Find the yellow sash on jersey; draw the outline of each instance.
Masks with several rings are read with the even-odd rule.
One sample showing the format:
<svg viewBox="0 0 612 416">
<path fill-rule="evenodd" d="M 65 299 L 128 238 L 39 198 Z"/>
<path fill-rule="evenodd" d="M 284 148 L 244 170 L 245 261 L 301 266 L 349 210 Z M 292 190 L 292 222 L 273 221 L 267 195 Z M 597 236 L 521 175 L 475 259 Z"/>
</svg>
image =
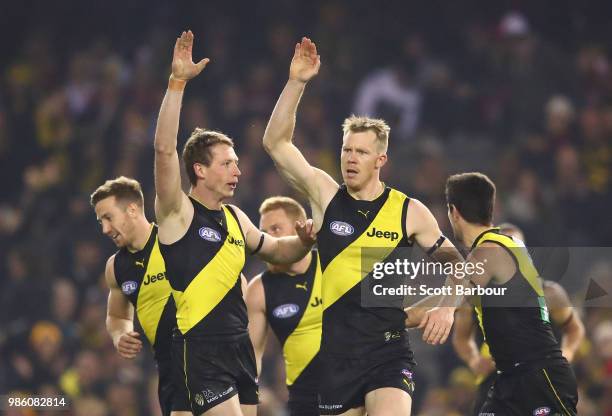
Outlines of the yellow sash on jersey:
<svg viewBox="0 0 612 416">
<path fill-rule="evenodd" d="M 323 309 L 321 304 L 319 304 L 317 298 L 321 299 L 321 284 L 322 276 L 319 258 L 317 252 L 315 260 L 317 262 L 312 291 L 304 313 L 298 325 L 286 340 L 283 346 L 283 353 L 285 361 L 286 375 L 286 385 L 292 385 L 297 378 L 308 365 L 320 349 L 321 336 L 322 332 L 322 315 Z"/>
<path fill-rule="evenodd" d="M 367 229 L 353 242 L 332 259 L 323 272 L 323 284 L 322 289 L 323 293 L 324 310 L 332 305 L 353 287 L 361 282 L 364 277 L 374 269 L 374 263 L 384 261 L 398 245 L 402 240 L 405 225 L 401 214 L 404 202 L 408 197 L 399 191 L 391 189 L 387 199 Z M 367 235 L 373 228 L 377 230 L 395 232 L 400 237 L 393 241 L 388 238 L 379 238 Z M 362 248 L 376 248 L 365 251 L 366 257 L 362 258 Z"/>
<path fill-rule="evenodd" d="M 177 325 L 182 334 L 186 333 L 200 322 L 214 309 L 235 285 L 244 266 L 245 260 L 245 246 L 243 237 L 238 223 L 227 207 L 223 206 L 227 225 L 228 235 L 224 241 L 222 247 L 189 284 L 183 292 L 173 291 L 177 309 Z M 242 244 L 235 243 L 240 240 Z"/>
<path fill-rule="evenodd" d="M 157 236 L 155 236 L 155 242 L 149 257 L 145 276 L 156 278 L 156 281 L 145 285 L 143 280 L 138 295 L 136 306 L 136 312 L 141 325 L 147 338 L 153 346 L 155 342 L 156 332 L 162 314 L 171 293 L 171 287 L 166 276 L 166 270 L 165 263 L 160 251 Z"/>
</svg>

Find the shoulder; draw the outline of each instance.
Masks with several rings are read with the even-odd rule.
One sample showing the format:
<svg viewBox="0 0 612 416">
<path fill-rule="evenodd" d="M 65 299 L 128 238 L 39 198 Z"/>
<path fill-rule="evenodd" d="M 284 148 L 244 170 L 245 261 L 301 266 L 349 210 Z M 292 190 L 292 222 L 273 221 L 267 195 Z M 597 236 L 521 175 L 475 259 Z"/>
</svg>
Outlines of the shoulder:
<svg viewBox="0 0 612 416">
<path fill-rule="evenodd" d="M 548 280 L 543 280 L 542 284 L 546 300 L 550 305 L 558 307 L 561 306 L 569 306 L 569 299 L 566 291 L 561 285 L 556 282 Z"/>
</svg>

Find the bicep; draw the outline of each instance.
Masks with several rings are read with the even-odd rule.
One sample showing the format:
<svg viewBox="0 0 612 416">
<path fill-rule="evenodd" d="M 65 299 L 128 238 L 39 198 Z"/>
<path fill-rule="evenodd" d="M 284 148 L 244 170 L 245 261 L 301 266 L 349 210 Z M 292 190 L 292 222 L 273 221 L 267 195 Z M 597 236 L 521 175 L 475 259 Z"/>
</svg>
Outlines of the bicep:
<svg viewBox="0 0 612 416">
<path fill-rule="evenodd" d="M 105 279 L 109 289 L 109 294 L 107 302 L 107 318 L 133 319 L 133 306 L 122 292 L 117 283 L 114 271 L 114 264 L 115 256 L 111 256 L 107 262 L 105 270 Z"/>
<path fill-rule="evenodd" d="M 265 312 L 265 296 L 262 284 L 260 278 L 256 278 L 247 286 L 246 299 L 249 321 L 249 332 L 254 348 L 257 353 L 262 353 L 265 345 L 268 329 L 268 325 Z"/>
<path fill-rule="evenodd" d="M 118 288 L 111 288 L 109 292 L 107 307 L 107 318 L 114 318 L 119 319 L 132 320 L 134 315 L 134 309 L 132 305 L 126 297 L 122 293 Z"/>
<path fill-rule="evenodd" d="M 442 234 L 436 219 L 428 208 L 418 200 L 414 199 L 411 199 L 408 209 L 405 226 L 407 236 L 413 238 L 420 247 L 427 251 L 429 249 L 434 246 Z"/>
<path fill-rule="evenodd" d="M 338 185 L 329 174 L 320 169 L 313 167 L 306 159 L 297 147 L 292 143 L 284 143 L 277 146 L 270 153 L 279 172 L 288 183 L 294 188 L 314 202 L 320 205 L 324 204 L 323 200 L 326 194 L 337 189 Z"/>
<path fill-rule="evenodd" d="M 170 152 L 155 151 L 154 173 L 156 197 L 156 215 L 163 217 L 180 210 L 183 203 L 183 197 L 186 197 L 182 189 L 180 170 L 180 164 L 177 152 L 174 150 Z"/>
</svg>

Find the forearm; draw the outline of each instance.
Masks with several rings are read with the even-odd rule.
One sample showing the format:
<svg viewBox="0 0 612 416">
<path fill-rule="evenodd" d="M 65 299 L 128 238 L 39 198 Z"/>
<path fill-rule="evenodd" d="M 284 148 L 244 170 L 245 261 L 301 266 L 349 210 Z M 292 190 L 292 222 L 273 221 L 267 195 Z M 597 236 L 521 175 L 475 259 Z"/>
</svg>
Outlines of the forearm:
<svg viewBox="0 0 612 416">
<path fill-rule="evenodd" d="M 181 80 L 177 80 L 170 78 L 168 87 L 162 103 L 157 123 L 154 142 L 155 152 L 164 155 L 172 155 L 176 152 L 180 113 L 181 106 L 183 95 L 183 90 L 186 82 Z"/>
<path fill-rule="evenodd" d="M 262 255 L 262 259 L 270 263 L 279 264 L 290 264 L 298 261 L 305 257 L 311 249 L 311 246 L 305 246 L 301 239 L 296 236 L 292 236 L 288 237 L 277 238 L 276 243 L 276 249 L 268 251 L 269 255 Z"/>
<path fill-rule="evenodd" d="M 116 347 L 120 337 L 124 334 L 133 331 L 133 321 L 129 319 L 115 317 L 111 316 L 107 316 L 106 321 L 106 329 L 113 341 L 113 343 Z"/>
<path fill-rule="evenodd" d="M 476 343 L 471 337 L 465 338 L 461 336 L 453 336 L 453 345 L 456 352 L 459 357 L 463 361 L 469 366 L 480 354 L 480 352 Z"/>
<path fill-rule="evenodd" d="M 276 145 L 285 142 L 290 142 L 292 138 L 295 127 L 297 109 L 306 84 L 305 82 L 290 79 L 284 88 L 275 106 L 269 121 L 264 135 L 263 142 L 264 146 L 268 152 L 272 151 Z"/>
<path fill-rule="evenodd" d="M 423 319 L 425 312 L 433 307 L 436 307 L 440 302 L 443 296 L 439 295 L 429 296 L 406 308 L 404 310 L 407 316 L 405 322 L 406 328 L 412 328 L 416 327 L 420 324 Z"/>
<path fill-rule="evenodd" d="M 572 317 L 573 321 L 569 323 L 564 332 L 562 340 L 561 345 L 562 352 L 564 356 L 568 361 L 572 361 L 576 352 L 578 349 L 584 337 L 585 330 L 581 322 L 577 321 L 576 317 Z"/>
</svg>

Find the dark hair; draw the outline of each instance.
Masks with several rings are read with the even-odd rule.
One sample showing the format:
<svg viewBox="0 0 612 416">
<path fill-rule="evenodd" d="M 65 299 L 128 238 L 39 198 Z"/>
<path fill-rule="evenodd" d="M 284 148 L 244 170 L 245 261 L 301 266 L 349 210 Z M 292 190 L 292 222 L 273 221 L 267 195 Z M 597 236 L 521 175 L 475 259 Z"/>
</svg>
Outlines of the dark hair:
<svg viewBox="0 0 612 416">
<path fill-rule="evenodd" d="M 447 204 L 456 208 L 464 219 L 468 222 L 484 225 L 488 225 L 492 224 L 496 190 L 494 183 L 484 174 L 477 172 L 470 172 L 453 175 L 448 178 L 446 185 L 446 196 Z"/>
<path fill-rule="evenodd" d="M 140 183 L 133 179 L 123 176 L 121 176 L 111 180 L 107 180 L 104 184 L 100 186 L 90 195 L 90 204 L 95 207 L 96 204 L 102 200 L 114 196 L 118 202 L 136 203 L 141 209 L 144 205 L 144 199 Z"/>
<path fill-rule="evenodd" d="M 233 147 L 234 145 L 232 140 L 224 134 L 220 132 L 207 130 L 200 128 L 196 128 L 187 141 L 184 147 L 182 155 L 183 161 L 191 184 L 196 186 L 197 178 L 193 166 L 196 162 L 208 167 L 212 160 L 212 147 L 218 144 L 224 144 Z"/>
</svg>

